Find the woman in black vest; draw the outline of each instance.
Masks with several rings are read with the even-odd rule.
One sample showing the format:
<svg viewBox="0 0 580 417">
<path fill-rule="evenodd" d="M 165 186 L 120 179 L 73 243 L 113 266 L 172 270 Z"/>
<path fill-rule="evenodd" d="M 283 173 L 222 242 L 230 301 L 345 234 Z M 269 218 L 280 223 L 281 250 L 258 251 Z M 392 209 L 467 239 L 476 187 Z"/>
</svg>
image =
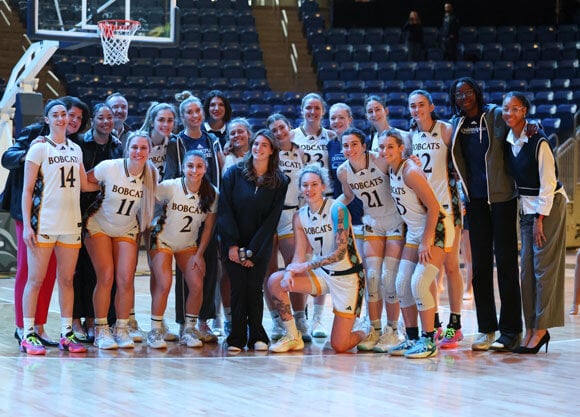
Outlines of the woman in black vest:
<svg viewBox="0 0 580 417">
<path fill-rule="evenodd" d="M 506 157 L 510 171 L 516 182 L 520 201 L 521 267 L 521 281 L 522 301 L 526 331 L 526 335 L 516 353 L 537 353 L 545 343 L 547 352 L 550 335 L 547 328 L 564 326 L 565 229 L 567 195 L 558 178 L 558 172 L 550 144 L 542 129 L 528 139 L 525 130 L 530 103 L 523 93 L 509 92 L 503 101 L 502 116 L 510 130 L 506 140 Z"/>
</svg>

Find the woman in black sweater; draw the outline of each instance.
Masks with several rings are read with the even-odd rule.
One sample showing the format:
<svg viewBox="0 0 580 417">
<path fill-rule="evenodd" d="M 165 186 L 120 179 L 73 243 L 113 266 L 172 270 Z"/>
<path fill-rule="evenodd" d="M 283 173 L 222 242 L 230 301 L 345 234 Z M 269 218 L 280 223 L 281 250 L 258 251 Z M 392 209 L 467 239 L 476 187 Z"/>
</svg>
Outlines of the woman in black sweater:
<svg viewBox="0 0 580 417">
<path fill-rule="evenodd" d="M 269 339 L 262 325 L 263 307 L 263 289 L 262 285 L 272 251 L 272 241 L 279 219 L 289 181 L 279 169 L 279 150 L 271 132 L 264 129 L 256 133 L 251 143 L 251 150 L 242 162 L 229 168 L 224 175 L 221 186 L 218 209 L 218 231 L 221 241 L 222 253 L 227 255 L 225 266 L 231 281 L 232 330 L 227 340 L 229 352 L 239 353 L 246 345 L 256 350 L 267 350 Z"/>
</svg>

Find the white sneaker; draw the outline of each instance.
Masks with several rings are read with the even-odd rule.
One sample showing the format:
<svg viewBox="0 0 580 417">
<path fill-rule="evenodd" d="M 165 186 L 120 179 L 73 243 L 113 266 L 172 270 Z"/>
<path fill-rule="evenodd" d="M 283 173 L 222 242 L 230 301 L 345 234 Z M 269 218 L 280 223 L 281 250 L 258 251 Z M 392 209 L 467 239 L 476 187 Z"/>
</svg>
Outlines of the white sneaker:
<svg viewBox="0 0 580 417">
<path fill-rule="evenodd" d="M 374 347 L 377 343 L 379 340 L 380 334 L 371 326 L 370 332 L 367 335 L 357 346 L 357 349 L 361 351 L 372 351 Z"/>
<path fill-rule="evenodd" d="M 212 323 L 211 328 L 214 334 L 219 337 L 224 335 L 224 327 L 222 321 L 221 316 L 219 316 L 212 320 Z"/>
<path fill-rule="evenodd" d="M 129 334 L 129 326 L 115 326 L 114 338 L 119 348 L 134 348 L 134 343 L 132 339 Z"/>
<path fill-rule="evenodd" d="M 310 333 L 308 324 L 306 318 L 297 318 L 299 319 L 295 319 L 296 326 L 298 330 L 301 334 L 302 336 L 302 340 L 305 342 L 310 342 L 312 341 L 312 337 Z"/>
<path fill-rule="evenodd" d="M 106 326 L 96 326 L 96 335 L 93 345 L 98 348 L 105 350 L 115 349 L 119 348 L 112 334 L 111 330 L 108 325 Z"/>
<path fill-rule="evenodd" d="M 183 332 L 180 340 L 180 344 L 185 345 L 188 347 L 194 348 L 201 347 L 203 346 L 203 342 L 199 339 L 196 333 L 196 329 L 189 327 L 190 328 L 185 328 Z"/>
<path fill-rule="evenodd" d="M 228 352 L 232 354 L 236 354 L 241 352 L 242 350 L 242 348 L 235 346 L 231 345 L 229 346 L 228 347 Z"/>
<path fill-rule="evenodd" d="M 373 348 L 373 351 L 380 353 L 386 353 L 393 347 L 397 345 L 401 342 L 401 339 L 396 331 L 390 327 L 386 326 L 381 336 L 376 344 Z"/>
<path fill-rule="evenodd" d="M 271 339 L 273 340 L 277 340 L 281 338 L 284 334 L 285 330 L 282 324 L 282 321 L 279 317 L 273 320 L 273 325 L 271 333 Z"/>
<path fill-rule="evenodd" d="M 254 350 L 257 351 L 268 351 L 268 344 L 262 341 L 258 341 L 254 343 Z"/>
<path fill-rule="evenodd" d="M 134 342 L 139 343 L 141 343 L 143 339 L 142 331 L 139 327 L 137 320 L 133 318 L 130 318 L 128 324 L 129 330 L 129 334 L 132 338 Z"/>
<path fill-rule="evenodd" d="M 478 333 L 474 339 L 471 348 L 475 351 L 488 351 L 495 340 L 495 331 L 490 333 Z"/>
<path fill-rule="evenodd" d="M 275 343 L 270 346 L 269 351 L 275 353 L 282 353 L 290 351 L 296 351 L 304 349 L 304 345 L 303 336 L 298 332 L 297 338 L 293 338 L 293 337 L 286 334 Z"/>
<path fill-rule="evenodd" d="M 312 322 L 312 326 L 311 335 L 316 338 L 324 338 L 328 336 L 328 334 L 321 321 L 319 318 L 314 318 Z"/>
<path fill-rule="evenodd" d="M 198 337 L 202 342 L 209 343 L 213 343 L 217 342 L 218 338 L 212 331 L 209 326 L 205 320 L 198 320 Z"/>
<path fill-rule="evenodd" d="M 169 327 L 164 319 L 162 323 L 163 339 L 166 341 L 174 342 L 179 340 L 179 338 L 176 334 L 172 333 L 169 331 Z"/>
<path fill-rule="evenodd" d="M 163 329 L 161 328 L 153 328 L 149 333 L 147 340 L 147 345 L 152 348 L 157 349 L 163 349 L 167 348 L 167 345 L 163 337 Z"/>
</svg>

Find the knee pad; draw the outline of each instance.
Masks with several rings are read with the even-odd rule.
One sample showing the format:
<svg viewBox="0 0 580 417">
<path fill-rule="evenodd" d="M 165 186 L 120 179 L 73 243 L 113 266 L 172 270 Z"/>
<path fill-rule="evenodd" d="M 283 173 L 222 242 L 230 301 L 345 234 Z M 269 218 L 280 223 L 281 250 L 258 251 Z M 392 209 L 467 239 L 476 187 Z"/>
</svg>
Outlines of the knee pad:
<svg viewBox="0 0 580 417">
<path fill-rule="evenodd" d="M 397 302 L 396 279 L 397 273 L 399 266 L 399 259 L 391 257 L 384 257 L 382 265 L 382 273 L 383 295 L 384 298 L 388 304 L 393 304 Z"/>
<path fill-rule="evenodd" d="M 365 294 L 367 302 L 374 302 L 382 300 L 381 291 L 381 266 L 383 259 L 379 257 L 369 257 L 365 259 L 366 267 L 366 289 Z"/>
<path fill-rule="evenodd" d="M 413 262 L 406 260 L 401 260 L 399 266 L 396 278 L 396 293 L 399 300 L 400 306 L 402 308 L 413 306 L 415 302 L 413 295 L 411 286 L 412 276 L 417 264 Z"/>
<path fill-rule="evenodd" d="M 418 264 L 412 277 L 412 292 L 419 311 L 424 311 L 435 307 L 435 300 L 431 291 L 431 285 L 436 278 L 439 271 L 438 268 L 431 264 L 424 265 L 422 264 Z"/>
</svg>

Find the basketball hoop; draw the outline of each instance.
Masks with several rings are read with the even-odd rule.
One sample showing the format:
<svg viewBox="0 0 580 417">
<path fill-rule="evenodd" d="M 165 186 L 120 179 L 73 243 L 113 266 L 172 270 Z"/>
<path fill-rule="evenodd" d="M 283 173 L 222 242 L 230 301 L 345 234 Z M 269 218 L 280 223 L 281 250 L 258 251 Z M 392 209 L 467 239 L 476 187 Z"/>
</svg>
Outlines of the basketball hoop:
<svg viewBox="0 0 580 417">
<path fill-rule="evenodd" d="M 103 49 L 104 59 L 104 64 L 111 65 L 119 65 L 129 62 L 128 53 L 130 43 L 134 34 L 141 26 L 140 21 L 126 20 L 104 20 L 98 22 L 99 31 Z"/>
</svg>

